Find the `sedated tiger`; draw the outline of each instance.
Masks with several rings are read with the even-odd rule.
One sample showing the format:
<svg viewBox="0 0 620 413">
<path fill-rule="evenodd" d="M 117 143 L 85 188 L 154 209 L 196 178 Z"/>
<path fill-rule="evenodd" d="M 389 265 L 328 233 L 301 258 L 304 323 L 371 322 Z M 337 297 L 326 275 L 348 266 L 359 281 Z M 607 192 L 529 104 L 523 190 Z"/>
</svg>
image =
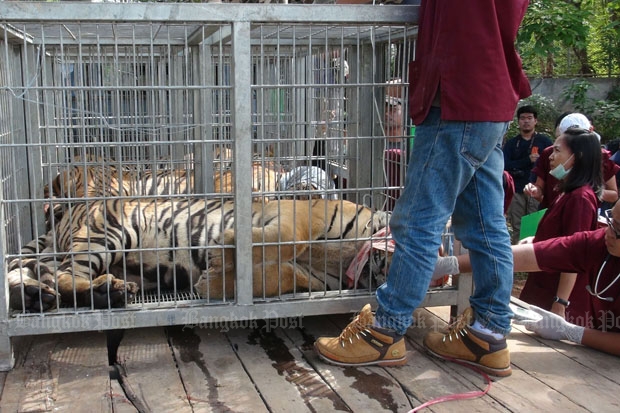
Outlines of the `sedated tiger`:
<svg viewBox="0 0 620 413">
<path fill-rule="evenodd" d="M 234 237 L 234 202 L 193 198 L 173 199 L 126 199 L 102 200 L 77 204 L 63 215 L 54 232 L 56 238 L 40 241 L 46 249 L 55 241 L 57 252 L 65 253 L 56 270 L 37 260 L 25 260 L 12 266 L 8 275 L 12 308 L 39 311 L 53 309 L 59 301 L 65 305 L 90 306 L 97 308 L 120 307 L 131 301 L 140 288 L 147 290 L 155 286 L 177 291 L 193 287 L 201 297 L 216 299 L 234 296 Z M 362 243 L 380 229 L 387 226 L 389 215 L 348 201 L 320 200 L 284 200 L 264 204 L 252 202 L 252 234 L 253 296 L 272 296 L 303 290 L 317 291 L 326 288 L 322 281 L 311 276 L 312 266 L 347 266 L 356 255 Z"/>
<path fill-rule="evenodd" d="M 165 169 L 140 171 L 119 169 L 114 166 L 92 165 L 75 166 L 60 172 L 51 182 L 51 192 L 46 185 L 44 194 L 45 198 L 84 198 L 130 196 L 154 196 L 174 194 L 191 194 L 195 192 L 193 171 L 182 169 Z M 252 165 L 252 192 L 274 192 L 277 188 L 278 172 L 267 165 L 263 166 L 259 161 L 254 161 Z M 232 193 L 234 189 L 233 184 L 233 175 L 230 169 L 216 170 L 214 174 L 214 190 L 218 193 Z"/>
</svg>

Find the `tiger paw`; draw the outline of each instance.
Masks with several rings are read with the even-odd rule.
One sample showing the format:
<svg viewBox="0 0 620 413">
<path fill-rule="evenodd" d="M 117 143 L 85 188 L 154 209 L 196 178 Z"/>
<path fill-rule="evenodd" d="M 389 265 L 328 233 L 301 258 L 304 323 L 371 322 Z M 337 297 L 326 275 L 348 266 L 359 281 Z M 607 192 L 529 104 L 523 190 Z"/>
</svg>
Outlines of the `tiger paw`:
<svg viewBox="0 0 620 413">
<path fill-rule="evenodd" d="M 202 273 L 198 280 L 194 285 L 194 289 L 199 296 L 204 299 L 214 299 L 219 300 L 224 297 L 234 299 L 234 280 L 231 273 L 227 278 L 220 272 L 217 271 L 210 267 L 209 270 Z"/>
<path fill-rule="evenodd" d="M 57 304 L 60 300 L 60 295 L 53 287 L 29 277 L 28 274 L 21 274 L 21 270 L 26 271 L 26 269 L 15 269 L 6 274 L 9 281 L 10 309 L 28 312 L 44 312 L 56 308 Z"/>
<path fill-rule="evenodd" d="M 220 245 L 234 245 L 235 241 L 235 234 L 234 230 L 228 229 L 224 231 L 223 231 L 221 235 L 219 236 L 219 240 L 215 241 Z"/>
<path fill-rule="evenodd" d="M 210 298 L 211 294 L 210 293 L 210 280 L 214 277 L 216 272 L 213 268 L 209 268 L 208 270 L 202 273 L 197 281 L 194 285 L 194 289 L 201 298 Z"/>
<path fill-rule="evenodd" d="M 208 267 L 218 273 L 222 273 L 234 269 L 234 255 L 232 249 L 224 249 L 222 250 L 217 250 L 209 254 L 209 260 Z"/>
<path fill-rule="evenodd" d="M 138 290 L 138 285 L 134 282 L 126 282 L 117 278 L 110 274 L 105 274 L 95 278 L 92 282 L 92 299 L 94 308 L 100 308 L 121 307 L 128 303 L 132 302 Z"/>
</svg>

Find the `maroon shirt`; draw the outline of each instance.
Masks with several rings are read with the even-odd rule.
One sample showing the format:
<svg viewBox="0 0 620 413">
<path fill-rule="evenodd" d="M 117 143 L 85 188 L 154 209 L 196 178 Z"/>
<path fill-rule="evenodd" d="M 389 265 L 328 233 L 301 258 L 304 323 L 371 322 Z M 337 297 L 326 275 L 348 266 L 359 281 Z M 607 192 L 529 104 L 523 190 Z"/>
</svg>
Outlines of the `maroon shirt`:
<svg viewBox="0 0 620 413">
<path fill-rule="evenodd" d="M 433 102 L 438 89 L 441 84 L 441 119 L 460 121 L 486 121 L 501 122 L 513 120 L 517 100 L 531 95 L 529 82 L 522 69 L 521 60 L 514 47 L 517 31 L 528 6 L 529 0 L 478 0 L 474 1 L 452 0 L 423 0 L 419 11 L 419 32 L 416 49 L 416 60 L 410 63 L 409 69 L 410 85 L 409 104 L 411 118 L 416 126 L 424 121 Z"/>
<path fill-rule="evenodd" d="M 592 188 L 587 184 L 570 192 L 556 198 L 552 206 L 546 211 L 539 224 L 534 240 L 536 242 L 558 237 L 570 235 L 578 232 L 596 229 L 598 224 L 598 200 Z M 555 271 L 542 271 L 530 273 L 520 295 L 520 299 L 544 309 L 550 310 L 553 303 L 553 298 L 556 294 L 561 272 Z M 569 299 L 571 310 L 578 309 L 587 304 L 584 300 L 585 283 L 580 290 L 576 285 Z"/>
<path fill-rule="evenodd" d="M 598 284 L 598 292 L 606 288 L 617 276 L 620 272 L 620 257 L 610 256 L 605 245 L 605 227 L 594 231 L 578 232 L 571 236 L 551 239 L 534 244 L 534 250 L 539 267 L 545 271 L 552 272 L 575 272 L 579 274 L 571 298 L 571 304 L 567 307 L 566 318 L 571 323 L 607 331 L 620 332 L 620 304 L 620 281 L 615 282 L 602 296 L 616 298 L 612 303 L 592 296 L 586 291 L 585 286 L 589 284 L 593 290 L 599 270 L 603 267 Z M 602 267 L 606 258 L 608 262 Z"/>
<path fill-rule="evenodd" d="M 504 200 L 504 214 L 506 214 L 514 196 L 515 192 L 515 186 L 514 181 L 512 177 L 508 172 L 504 170 L 503 175 Z"/>
</svg>

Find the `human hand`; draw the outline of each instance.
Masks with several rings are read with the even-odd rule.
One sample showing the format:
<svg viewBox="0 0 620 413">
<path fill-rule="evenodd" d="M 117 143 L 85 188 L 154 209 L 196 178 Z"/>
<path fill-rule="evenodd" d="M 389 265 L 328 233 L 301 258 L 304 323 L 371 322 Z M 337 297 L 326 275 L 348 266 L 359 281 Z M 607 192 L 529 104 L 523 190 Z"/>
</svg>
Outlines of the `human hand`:
<svg viewBox="0 0 620 413">
<path fill-rule="evenodd" d="M 585 328 L 567 322 L 563 317 L 535 306 L 531 305 L 530 310 L 542 316 L 540 320 L 514 320 L 513 323 L 523 325 L 529 331 L 531 331 L 546 339 L 557 340 L 568 340 L 580 344 L 582 339 Z"/>
<path fill-rule="evenodd" d="M 537 199 L 542 196 L 542 193 L 539 187 L 532 183 L 528 183 L 524 188 L 523 190 L 524 194 L 528 195 L 533 198 Z"/>
<path fill-rule="evenodd" d="M 435 267 L 432 277 L 432 280 L 435 280 L 447 274 L 451 274 L 452 275 L 460 273 L 458 261 L 456 256 L 449 256 L 443 257 L 439 256 L 437 261 Z"/>
<path fill-rule="evenodd" d="M 531 162 L 534 163 L 535 163 L 540 156 L 540 154 L 536 153 L 531 153 L 529 156 Z"/>
<path fill-rule="evenodd" d="M 529 244 L 533 243 L 534 237 L 535 236 L 532 236 L 524 238 L 518 242 L 519 245 L 524 244 Z"/>
</svg>

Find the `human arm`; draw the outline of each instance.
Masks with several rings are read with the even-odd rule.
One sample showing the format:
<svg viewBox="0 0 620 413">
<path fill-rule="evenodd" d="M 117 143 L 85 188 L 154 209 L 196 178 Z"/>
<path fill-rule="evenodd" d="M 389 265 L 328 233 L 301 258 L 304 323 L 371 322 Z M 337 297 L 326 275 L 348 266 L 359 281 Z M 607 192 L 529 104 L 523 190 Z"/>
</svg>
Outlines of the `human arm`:
<svg viewBox="0 0 620 413">
<path fill-rule="evenodd" d="M 540 271 L 534 251 L 534 244 L 530 243 L 528 244 L 521 244 L 512 246 L 513 257 L 514 261 L 514 271 L 519 272 L 531 272 Z M 457 256 L 439 257 L 436 264 L 434 274 L 449 274 L 468 273 L 472 271 L 469 254 L 464 254 Z"/>
<path fill-rule="evenodd" d="M 540 202 L 543 198 L 544 193 L 545 181 L 541 177 L 537 176 L 535 183 L 528 183 L 525 187 L 523 191 L 526 194 Z"/>
<path fill-rule="evenodd" d="M 529 236 L 524 238 L 520 240 L 519 240 L 518 244 L 524 244 L 533 243 L 534 241 L 535 236 Z"/>
<path fill-rule="evenodd" d="M 562 272 L 560 275 L 558 285 L 556 292 L 556 296 L 561 299 L 568 301 L 573 289 L 577 279 L 577 273 L 573 273 Z M 551 311 L 554 313 L 562 317 L 565 317 L 566 306 L 557 302 L 552 303 Z"/>
<path fill-rule="evenodd" d="M 612 159 L 612 155 L 607 149 L 602 149 L 603 178 L 604 183 L 602 196 L 600 200 L 614 204 L 618 199 L 618 190 L 616 178 L 616 174 L 620 171 L 620 166 Z"/>
<path fill-rule="evenodd" d="M 540 270 L 534 250 L 534 243 L 525 243 L 512 246 L 514 267 L 514 271 L 519 272 L 535 272 Z M 469 254 L 465 254 L 454 257 L 439 257 L 438 261 L 435 268 L 435 272 L 441 272 L 441 274 L 450 274 L 467 273 L 472 271 Z M 576 281 L 577 273 L 569 273 L 563 272 L 561 274 L 556 294 L 558 297 L 568 301 Z M 551 311 L 564 319 L 566 307 L 557 302 L 552 304 Z"/>
<path fill-rule="evenodd" d="M 530 310 L 534 311 L 541 316 L 541 320 L 528 320 L 514 321 L 515 323 L 524 325 L 526 329 L 535 333 L 546 339 L 559 340 L 568 340 L 604 352 L 615 355 L 620 355 L 620 333 L 610 332 L 604 332 L 599 330 L 591 329 L 569 323 L 561 317 L 551 312 L 547 311 L 535 306 L 530 306 Z"/>
<path fill-rule="evenodd" d="M 617 201 L 619 197 L 616 179 L 614 175 L 610 179 L 605 182 L 603 192 L 601 198 L 602 201 L 608 202 L 613 204 Z"/>
<path fill-rule="evenodd" d="M 593 348 L 600 351 L 615 355 L 620 355 L 620 333 L 612 332 L 605 332 L 593 329 L 585 329 L 581 343 L 582 345 Z"/>
</svg>

